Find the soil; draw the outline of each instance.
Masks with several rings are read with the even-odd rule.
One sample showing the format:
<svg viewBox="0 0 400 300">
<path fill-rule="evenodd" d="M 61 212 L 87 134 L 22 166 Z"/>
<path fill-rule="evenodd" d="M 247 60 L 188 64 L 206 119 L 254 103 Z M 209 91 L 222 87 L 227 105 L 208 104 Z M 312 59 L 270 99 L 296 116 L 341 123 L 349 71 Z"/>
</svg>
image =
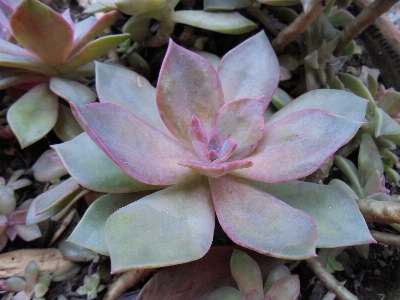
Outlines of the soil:
<svg viewBox="0 0 400 300">
<path fill-rule="evenodd" d="M 393 246 L 374 244 L 369 247 L 368 258 L 364 258 L 357 252 L 356 247 L 348 247 L 336 258 L 346 269 L 333 275 L 361 300 L 393 300 L 400 299 L 400 256 L 399 249 Z M 59 142 L 56 136 L 52 133 L 28 148 L 21 150 L 15 138 L 7 139 L 0 139 L 0 176 L 8 179 L 14 170 L 24 169 L 28 170 L 24 177 L 32 180 L 33 184 L 27 188 L 17 191 L 19 203 L 37 196 L 44 190 L 46 184 L 35 182 L 29 169 L 39 156 L 52 144 Z M 61 294 L 70 299 L 84 299 L 75 292 L 83 283 L 84 276 L 97 270 L 101 275 L 101 283 L 107 286 L 117 278 L 109 274 L 109 258 L 101 257 L 97 263 L 80 263 L 82 267 L 79 273 L 66 281 L 52 284 L 45 299 L 57 299 Z M 301 282 L 301 295 L 299 299 L 319 300 L 332 298 L 324 298 L 328 292 L 321 282 L 317 280 L 312 272 L 307 266 L 305 262 L 301 262 L 292 270 L 292 274 L 299 274 Z M 209 51 L 222 55 L 240 41 L 236 38 L 218 34 L 207 33 Z M 49 241 L 60 224 L 52 223 L 43 238 L 38 241 L 27 243 L 17 238 L 14 243 L 9 243 L 3 252 L 11 251 L 24 248 L 34 248 L 47 247 Z M 83 17 L 81 5 L 74 0 L 46 0 L 45 3 L 58 11 L 70 8 L 74 19 L 78 20 Z M 81 201 L 76 205 L 77 213 L 71 223 L 53 247 L 57 246 L 59 242 L 65 239 L 83 214 L 87 206 L 86 201 Z M 154 50 L 150 49 L 141 54 L 147 59 L 151 57 L 150 64 L 153 70 L 158 70 L 164 51 L 158 50 L 157 56 Z M 362 65 L 373 66 L 368 56 L 364 54 L 353 59 L 347 66 L 358 68 Z M 10 106 L 13 101 L 4 91 L 0 91 L 0 112 Z M 215 244 L 231 244 L 229 238 L 217 226 Z M 140 283 L 118 299 L 136 299 L 138 292 L 145 282 Z M 369 223 L 370 229 L 377 229 L 381 231 L 395 232 L 391 227 Z M 10 300 L 10 294 L 4 293 L 2 298 Z M 104 296 L 105 291 L 99 294 L 99 298 Z M 223 38 L 225 43 L 220 44 Z"/>
</svg>

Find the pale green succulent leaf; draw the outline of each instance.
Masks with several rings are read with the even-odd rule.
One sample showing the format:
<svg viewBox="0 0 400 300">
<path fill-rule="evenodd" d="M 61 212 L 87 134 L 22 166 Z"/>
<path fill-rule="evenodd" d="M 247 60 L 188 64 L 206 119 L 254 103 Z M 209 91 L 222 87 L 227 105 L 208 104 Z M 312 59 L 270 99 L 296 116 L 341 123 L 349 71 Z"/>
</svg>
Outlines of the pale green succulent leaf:
<svg viewBox="0 0 400 300">
<path fill-rule="evenodd" d="M 221 33 L 230 34 L 240 34 L 249 32 L 257 28 L 257 25 L 236 12 L 212 12 L 188 10 L 181 10 L 173 13 L 172 18 L 175 22 L 184 24 Z"/>
<path fill-rule="evenodd" d="M 9 125 L 16 136 L 22 148 L 24 148 L 34 143 L 46 135 L 53 127 L 57 121 L 58 111 L 58 104 L 57 97 L 49 89 L 46 84 L 42 84 L 35 87 L 22 96 L 19 100 L 12 105 L 8 111 L 7 118 Z"/>
</svg>

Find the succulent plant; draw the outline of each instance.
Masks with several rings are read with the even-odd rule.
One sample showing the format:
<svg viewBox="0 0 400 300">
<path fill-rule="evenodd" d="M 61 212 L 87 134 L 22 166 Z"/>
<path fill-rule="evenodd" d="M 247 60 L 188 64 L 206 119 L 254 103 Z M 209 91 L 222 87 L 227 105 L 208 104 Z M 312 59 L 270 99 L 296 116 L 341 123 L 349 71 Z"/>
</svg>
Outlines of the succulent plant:
<svg viewBox="0 0 400 300">
<path fill-rule="evenodd" d="M 2 14 L 8 17 L 1 20 L 3 25 L 19 45 L 17 45 L 2 39 L 0 49 L 0 65 L 2 72 L 0 79 L 0 88 L 15 87 L 30 90 L 9 108 L 7 116 L 8 122 L 20 143 L 22 147 L 28 146 L 40 139 L 54 127 L 60 138 L 67 141 L 81 132 L 79 126 L 73 118 L 68 108 L 58 103 L 58 96 L 67 101 L 74 101 L 78 104 L 88 103 L 96 100 L 96 96 L 91 89 L 75 80 L 83 76 L 93 75 L 93 60 L 102 55 L 128 38 L 127 34 L 105 36 L 93 41 L 92 39 L 113 23 L 118 17 L 118 12 L 110 12 L 97 21 L 94 17 L 89 18 L 74 24 L 70 16 L 69 9 L 60 15 L 37 0 L 23 0 L 14 8 L 2 0 Z"/>
<path fill-rule="evenodd" d="M 16 300 L 44 300 L 49 287 L 51 282 L 52 277 L 49 272 L 45 272 L 43 275 L 39 276 L 39 269 L 37 265 L 34 261 L 30 261 L 25 269 L 25 279 L 18 277 L 11 277 L 7 279 L 1 288 L 5 290 L 17 292 L 17 294 L 11 299 Z"/>
<path fill-rule="evenodd" d="M 31 241 L 40 237 L 41 233 L 37 224 L 26 225 L 27 207 L 24 203 L 17 207 L 17 200 L 13 191 L 31 184 L 31 181 L 27 179 L 17 179 L 24 173 L 24 169 L 14 172 L 7 184 L 3 177 L 0 177 L 0 252 L 7 244 L 8 240 L 14 241 L 17 235 L 26 241 Z"/>
<path fill-rule="evenodd" d="M 369 243 L 373 241 L 354 202 L 339 189 L 298 182 L 278 183 L 303 177 L 311 173 L 356 133 L 365 115 L 366 100 L 342 91 L 324 90 L 309 93 L 292 102 L 264 122 L 264 111 L 275 91 L 280 69 L 265 34 L 259 33 L 225 55 L 216 70 L 207 60 L 170 42 L 156 91 L 143 77 L 123 69 L 102 64 L 97 64 L 97 87 L 101 103 L 73 107 L 73 111 L 86 133 L 66 143 L 54 146 L 69 173 L 82 185 L 90 189 L 112 193 L 96 200 L 68 240 L 111 257 L 113 273 L 136 267 L 149 267 L 171 265 L 200 258 L 209 248 L 213 237 L 215 212 L 225 232 L 238 244 L 275 257 L 306 258 L 315 256 L 315 247 L 333 247 L 341 245 Z M 170 186 L 136 201 L 136 193 L 119 195 L 111 194 L 154 189 Z M 340 215 L 341 221 L 333 235 L 331 226 Z M 97 234 L 88 238 L 88 228 L 98 228 Z M 358 229 L 349 233 L 349 224 L 356 224 Z M 331 137 L 330 128 L 334 128 L 335 139 Z M 329 212 L 329 218 L 318 211 Z M 107 202 L 114 204 L 107 210 Z M 258 55 L 247 56 L 249 51 Z M 82 168 L 89 164 L 94 167 Z M 139 238 L 140 243 L 132 243 Z"/>
</svg>

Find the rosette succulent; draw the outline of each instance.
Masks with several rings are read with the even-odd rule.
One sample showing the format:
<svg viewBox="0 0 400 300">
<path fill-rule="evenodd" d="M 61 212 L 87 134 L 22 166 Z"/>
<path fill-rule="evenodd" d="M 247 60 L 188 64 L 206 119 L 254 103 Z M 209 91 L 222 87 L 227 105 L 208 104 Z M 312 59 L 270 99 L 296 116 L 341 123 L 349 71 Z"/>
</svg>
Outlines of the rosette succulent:
<svg viewBox="0 0 400 300">
<path fill-rule="evenodd" d="M 267 38 L 262 31 L 226 54 L 216 69 L 205 59 L 171 42 L 162 66 L 156 90 L 142 77 L 122 68 L 97 64 L 97 86 L 100 102 L 81 106 L 71 105 L 74 114 L 86 133 L 66 143 L 54 146 L 69 173 L 83 186 L 113 193 L 123 193 L 169 186 L 136 201 L 135 194 L 108 194 L 93 203 L 71 236 L 70 241 L 111 256 L 112 272 L 120 272 L 136 267 L 165 266 L 194 260 L 203 256 L 212 244 L 216 214 L 224 231 L 236 243 L 264 254 L 282 258 L 303 259 L 315 256 L 315 248 L 374 242 L 353 200 L 339 189 L 315 184 L 292 181 L 308 175 L 317 169 L 340 147 L 350 140 L 360 127 L 365 116 L 366 100 L 343 91 L 323 90 L 311 92 L 293 101 L 271 117 L 264 120 L 264 112 L 274 93 L 279 79 L 279 64 Z M 83 144 L 90 146 L 90 152 L 84 150 Z M 104 152 L 102 157 L 98 152 L 96 145 Z M 121 169 L 130 180 L 120 175 Z M 116 178 L 106 176 L 111 171 Z M 87 135 L 95 142 L 88 142 Z M 82 168 L 91 165 L 93 169 Z"/>
<path fill-rule="evenodd" d="M 69 9 L 59 14 L 37 0 L 24 0 L 14 7 L 3 0 L 0 0 L 0 23 L 9 36 L 20 45 L 14 44 L 6 40 L 1 40 L 0 47 L 0 88 L 17 87 L 30 90 L 10 107 L 7 116 L 9 124 L 19 141 L 22 147 L 26 147 L 40 139 L 55 126 L 56 132 L 62 140 L 67 140 L 82 132 L 67 107 L 58 104 L 58 96 L 68 101 L 72 101 L 78 104 L 89 103 L 96 100 L 96 95 L 91 89 L 73 79 L 94 74 L 93 60 L 102 55 L 128 38 L 127 34 L 105 36 L 92 41 L 96 36 L 100 34 L 118 18 L 118 12 L 109 12 L 97 21 L 93 16 L 75 24 L 71 18 Z"/>
</svg>

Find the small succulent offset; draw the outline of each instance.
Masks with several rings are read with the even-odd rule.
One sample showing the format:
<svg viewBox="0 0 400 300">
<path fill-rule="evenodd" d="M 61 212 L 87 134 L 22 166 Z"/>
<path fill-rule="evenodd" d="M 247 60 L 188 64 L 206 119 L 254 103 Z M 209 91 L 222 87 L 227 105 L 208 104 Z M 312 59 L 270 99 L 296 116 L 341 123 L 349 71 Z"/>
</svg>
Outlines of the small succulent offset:
<svg viewBox="0 0 400 300">
<path fill-rule="evenodd" d="M 26 225 L 27 207 L 24 203 L 16 209 L 17 201 L 14 194 L 14 190 L 27 186 L 32 183 L 27 179 L 17 179 L 24 173 L 23 169 L 15 172 L 6 185 L 5 178 L 0 177 L 0 251 L 2 251 L 7 244 L 7 240 L 14 241 L 17 235 L 26 241 L 31 241 L 41 236 L 41 232 L 37 224 Z"/>
<path fill-rule="evenodd" d="M 99 284 L 100 282 L 100 277 L 98 273 L 95 273 L 90 276 L 86 275 L 84 278 L 84 285 L 78 288 L 76 292 L 80 295 L 85 295 L 87 296 L 87 300 L 89 300 L 97 298 L 97 294 L 102 291 L 105 287 L 104 285 Z"/>
<path fill-rule="evenodd" d="M 86 188 L 100 177 L 105 183 L 98 188 L 110 193 L 166 188 L 135 201 L 135 194 L 108 194 L 95 202 L 126 202 L 130 197 L 133 203 L 121 208 L 107 217 L 104 210 L 89 210 L 82 223 L 88 221 L 91 225 L 77 227 L 69 240 L 96 251 L 102 245 L 100 253 L 111 254 L 112 272 L 119 272 L 138 267 L 166 266 L 194 260 L 203 256 L 209 249 L 213 238 L 215 213 L 223 229 L 235 243 L 261 253 L 281 258 L 302 259 L 315 256 L 315 247 L 332 247 L 373 242 L 365 223 L 353 200 L 340 190 L 329 187 L 293 181 L 308 175 L 316 170 L 357 132 L 365 115 L 366 101 L 347 92 L 330 90 L 315 91 L 298 98 L 264 121 L 264 112 L 274 93 L 279 79 L 279 65 L 267 38 L 262 31 L 227 53 L 222 59 L 217 70 L 205 59 L 171 42 L 162 66 L 156 91 L 144 78 L 120 68 L 98 64 L 97 87 L 101 102 L 82 106 L 72 105 L 74 114 L 86 132 L 113 162 L 128 175 L 137 180 L 134 188 L 127 189 L 127 180 L 105 179 L 107 160 L 95 161 L 93 156 L 98 150 L 92 146 L 90 155 L 82 154 L 83 144 L 89 145 L 84 134 L 66 143 L 54 146 L 70 174 Z M 92 213 L 103 218 L 104 232 L 89 237 L 87 230 L 93 227 Z M 85 158 L 85 163 L 104 171 L 84 171 L 76 158 L 77 153 Z M 119 102 L 124 108 L 111 102 Z M 109 170 L 115 172 L 111 163 Z"/>
<path fill-rule="evenodd" d="M 68 101 L 73 101 L 80 104 L 96 101 L 96 95 L 87 87 L 72 79 L 77 79 L 83 76 L 93 75 L 93 60 L 102 55 L 128 38 L 127 34 L 105 36 L 91 41 L 118 18 L 118 12 L 110 12 L 97 21 L 94 17 L 89 18 L 75 24 L 71 18 L 69 10 L 59 14 L 37 0 L 24 0 L 14 8 L 1 0 L 2 16 L 8 16 L 1 19 L 2 25 L 19 45 L 14 44 L 5 40 L 1 40 L 0 47 L 0 65 L 2 72 L 0 79 L 0 88 L 13 87 L 18 87 L 30 90 L 26 94 L 10 107 L 7 116 L 9 124 L 23 148 L 30 145 L 45 135 L 55 126 L 62 140 L 66 140 L 71 138 L 82 131 L 65 105 L 59 105 L 58 96 Z"/>
<path fill-rule="evenodd" d="M 235 249 L 232 254 L 230 265 L 232 275 L 237 283 L 239 288 L 239 290 L 229 287 L 222 287 L 208 296 L 208 300 L 240 300 L 244 299 L 263 300 L 277 300 L 281 299 L 290 300 L 296 300 L 300 292 L 300 283 L 298 275 L 291 275 L 287 267 L 283 266 L 275 267 L 269 274 L 263 287 L 261 272 L 259 267 L 255 261 L 247 254 L 242 251 Z"/>
<path fill-rule="evenodd" d="M 25 279 L 18 277 L 11 277 L 6 280 L 3 285 L 2 289 L 10 291 L 19 292 L 11 300 L 43 300 L 45 299 L 44 295 L 46 294 L 51 283 L 52 277 L 48 271 L 43 274 L 44 275 L 39 276 L 39 269 L 37 265 L 34 261 L 30 261 L 25 269 Z"/>
</svg>

